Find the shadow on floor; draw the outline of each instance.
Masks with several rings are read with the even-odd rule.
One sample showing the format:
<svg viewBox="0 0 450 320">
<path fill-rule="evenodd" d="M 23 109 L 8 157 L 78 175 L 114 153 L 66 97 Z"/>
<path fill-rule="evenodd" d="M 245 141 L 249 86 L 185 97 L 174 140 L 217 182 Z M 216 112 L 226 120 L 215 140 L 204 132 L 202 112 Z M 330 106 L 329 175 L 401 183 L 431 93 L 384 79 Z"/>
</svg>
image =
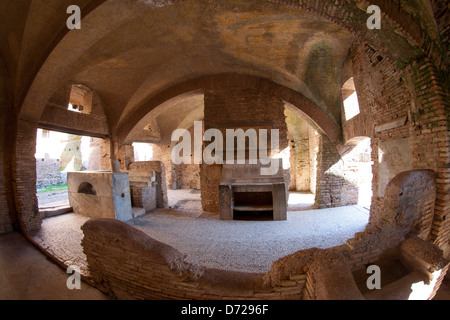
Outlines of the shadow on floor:
<svg viewBox="0 0 450 320">
<path fill-rule="evenodd" d="M 22 235 L 18 233 L 13 232 L 0 236 L 0 300 L 109 300 L 110 298 L 84 282 L 81 283 L 81 290 L 69 290 L 66 284 L 67 280 L 70 275 L 66 273 L 36 248 Z"/>
</svg>

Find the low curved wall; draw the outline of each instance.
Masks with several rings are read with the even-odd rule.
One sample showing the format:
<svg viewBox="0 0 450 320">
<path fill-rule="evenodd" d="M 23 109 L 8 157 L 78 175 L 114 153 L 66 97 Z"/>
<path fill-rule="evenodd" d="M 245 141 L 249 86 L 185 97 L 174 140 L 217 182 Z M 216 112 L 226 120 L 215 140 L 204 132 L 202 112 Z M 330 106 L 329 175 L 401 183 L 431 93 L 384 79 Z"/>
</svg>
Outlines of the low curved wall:
<svg viewBox="0 0 450 320">
<path fill-rule="evenodd" d="M 425 240 L 430 232 L 429 216 L 433 211 L 434 195 L 435 191 L 432 171 L 420 170 L 402 173 L 390 183 L 382 216 L 372 220 L 364 232 L 357 234 L 344 245 L 324 250 L 315 248 L 297 252 L 274 262 L 270 271 L 266 273 L 243 273 L 199 267 L 186 262 L 182 253 L 172 247 L 157 241 L 143 232 L 117 220 L 101 219 L 90 220 L 83 225 L 84 236 L 82 244 L 86 256 L 92 284 L 104 292 L 119 299 L 142 299 L 233 300 L 244 299 L 297 300 L 301 299 L 350 300 L 364 299 L 355 282 L 352 272 L 357 269 L 376 261 L 386 252 L 395 249 L 397 255 L 403 256 L 412 269 L 428 275 L 442 268 L 441 278 L 445 276 L 449 264 L 443 260 L 443 252 Z M 438 279 L 430 297 L 437 291 L 443 279 Z"/>
<path fill-rule="evenodd" d="M 198 267 L 185 262 L 184 256 L 176 249 L 153 239 L 146 234 L 120 221 L 105 219 L 94 219 L 88 221 L 82 228 L 84 235 L 82 245 L 86 254 L 92 283 L 101 290 L 119 299 L 219 299 L 233 300 L 238 299 L 301 299 L 306 282 L 306 274 L 290 275 L 286 280 L 273 281 L 261 274 L 235 272 Z"/>
</svg>

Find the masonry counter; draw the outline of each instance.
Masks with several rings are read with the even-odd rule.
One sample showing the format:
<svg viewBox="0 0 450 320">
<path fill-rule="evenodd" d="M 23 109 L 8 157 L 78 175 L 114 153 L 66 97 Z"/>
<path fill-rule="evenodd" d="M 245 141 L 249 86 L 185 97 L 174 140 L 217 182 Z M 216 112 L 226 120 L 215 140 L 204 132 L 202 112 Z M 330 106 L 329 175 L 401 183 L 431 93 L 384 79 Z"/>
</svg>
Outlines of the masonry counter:
<svg viewBox="0 0 450 320">
<path fill-rule="evenodd" d="M 118 173 L 99 171 L 84 171 L 82 172 L 69 172 L 67 177 L 68 181 L 68 186 L 69 202 L 74 212 L 94 218 L 103 218 L 116 219 L 125 222 L 133 218 L 131 200 L 129 180 L 128 173 Z"/>
</svg>

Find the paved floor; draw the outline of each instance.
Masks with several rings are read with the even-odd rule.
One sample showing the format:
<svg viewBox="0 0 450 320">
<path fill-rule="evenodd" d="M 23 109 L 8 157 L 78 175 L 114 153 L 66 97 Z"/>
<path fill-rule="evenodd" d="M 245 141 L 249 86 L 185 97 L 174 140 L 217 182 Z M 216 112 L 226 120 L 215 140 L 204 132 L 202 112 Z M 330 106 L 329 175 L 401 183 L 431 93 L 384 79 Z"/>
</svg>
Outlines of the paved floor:
<svg viewBox="0 0 450 320">
<path fill-rule="evenodd" d="M 38 250 L 21 234 L 12 232 L 7 234 L 0 235 L 0 300 L 108 300 L 109 298 L 94 288 L 83 282 L 81 284 L 81 290 L 69 290 L 66 284 L 67 280 L 70 276 Z"/>
</svg>

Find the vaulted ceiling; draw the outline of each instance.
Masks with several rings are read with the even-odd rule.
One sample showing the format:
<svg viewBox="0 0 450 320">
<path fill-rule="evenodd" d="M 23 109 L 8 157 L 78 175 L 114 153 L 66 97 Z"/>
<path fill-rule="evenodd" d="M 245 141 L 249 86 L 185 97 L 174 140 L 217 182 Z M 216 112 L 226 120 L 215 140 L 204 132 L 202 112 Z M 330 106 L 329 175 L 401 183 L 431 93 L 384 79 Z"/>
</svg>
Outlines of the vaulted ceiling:
<svg viewBox="0 0 450 320">
<path fill-rule="evenodd" d="M 13 99 L 21 118 L 37 122 L 48 100 L 56 90 L 69 82 L 81 83 L 97 92 L 102 99 L 111 131 L 115 131 L 126 123 L 155 94 L 175 84 L 206 75 L 233 73 L 255 76 L 267 79 L 300 93 L 319 107 L 339 125 L 341 118 L 341 103 L 342 67 L 357 33 L 352 33 L 338 24 L 302 9 L 268 1 L 229 0 L 225 1 L 199 0 L 171 1 L 133 0 L 35 0 L 7 1 L 0 1 L 0 38 L 3 44 L 1 53 L 12 79 L 11 88 Z M 82 29 L 69 31 L 66 26 L 67 6 L 77 3 L 82 9 Z M 197 99 L 187 99 L 184 105 L 178 101 L 177 118 L 188 117 L 197 106 L 189 105 Z M 166 115 L 159 113 L 162 126 L 170 120 Z M 409 48 L 406 40 L 398 41 L 395 46 Z M 362 16 L 367 15 L 355 6 Z"/>
</svg>

